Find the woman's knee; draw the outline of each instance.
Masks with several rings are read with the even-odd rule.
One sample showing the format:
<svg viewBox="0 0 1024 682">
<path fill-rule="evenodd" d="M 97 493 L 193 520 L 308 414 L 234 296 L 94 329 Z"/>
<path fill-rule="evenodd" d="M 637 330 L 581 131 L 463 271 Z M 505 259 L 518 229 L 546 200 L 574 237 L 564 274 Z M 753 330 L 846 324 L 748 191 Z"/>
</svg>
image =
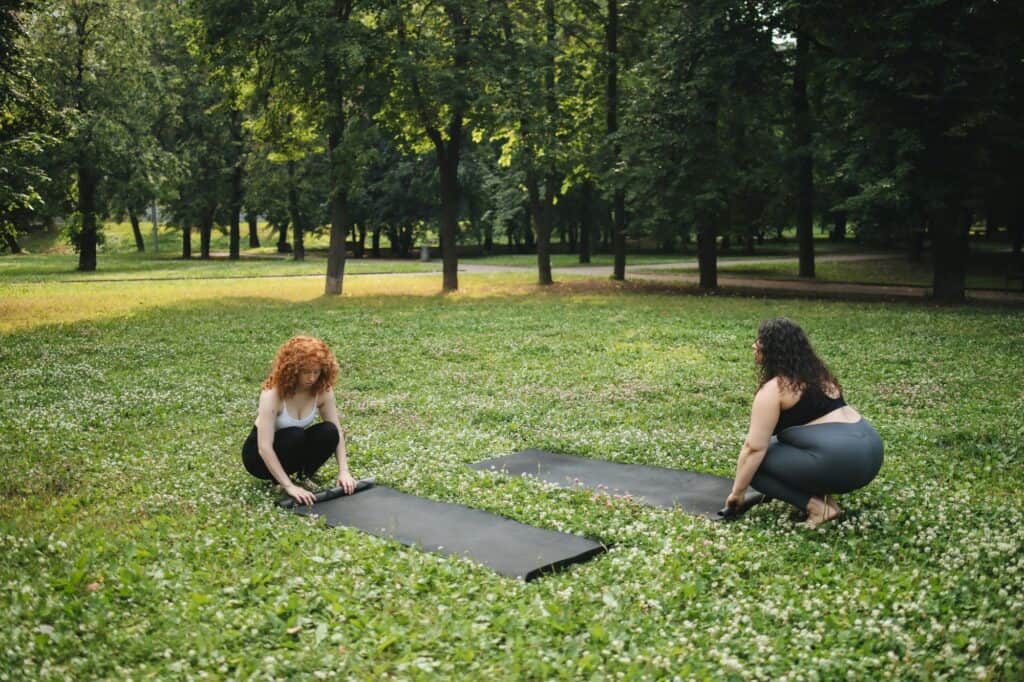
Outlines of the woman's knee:
<svg viewBox="0 0 1024 682">
<path fill-rule="evenodd" d="M 318 443 L 331 450 L 336 448 L 340 440 L 340 434 L 336 424 L 329 422 L 323 422 L 310 428 L 311 433 L 316 439 Z"/>
</svg>

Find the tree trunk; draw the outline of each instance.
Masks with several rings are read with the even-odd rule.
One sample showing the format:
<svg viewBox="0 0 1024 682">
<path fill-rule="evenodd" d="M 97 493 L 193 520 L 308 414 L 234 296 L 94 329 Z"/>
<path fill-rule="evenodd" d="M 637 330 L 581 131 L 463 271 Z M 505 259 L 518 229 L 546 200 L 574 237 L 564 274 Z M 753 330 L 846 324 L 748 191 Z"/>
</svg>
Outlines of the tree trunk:
<svg viewBox="0 0 1024 682">
<path fill-rule="evenodd" d="M 428 125 L 426 129 L 427 135 L 434 145 L 438 162 L 441 206 L 440 215 L 440 236 L 443 267 L 443 292 L 458 291 L 458 261 L 457 246 L 460 191 L 458 176 L 463 133 L 464 113 L 468 105 L 465 92 L 456 87 L 456 95 L 448 110 L 447 141 L 441 131 Z M 469 23 L 463 13 L 460 3 L 443 2 L 443 9 L 451 26 L 453 36 L 452 59 L 456 75 L 468 69 L 471 37 Z"/>
<path fill-rule="evenodd" d="M 277 244 L 277 253 L 290 253 L 292 249 L 287 240 L 287 235 L 289 227 L 289 222 L 282 222 L 279 227 L 279 234 Z"/>
<path fill-rule="evenodd" d="M 847 213 L 844 211 L 839 211 L 834 214 L 834 222 L 832 231 L 829 239 L 834 242 L 840 242 L 844 241 L 846 237 L 847 221 Z"/>
<path fill-rule="evenodd" d="M 380 238 L 382 229 L 380 224 L 374 224 L 374 226 L 371 235 L 371 240 L 372 258 L 381 258 L 380 243 Z"/>
<path fill-rule="evenodd" d="M 1019 264 L 1022 253 L 1022 242 L 1024 242 L 1024 211 L 1019 207 L 1013 218 L 1010 227 L 1012 235 L 1012 253 Z"/>
<path fill-rule="evenodd" d="M 536 252 L 536 244 L 535 233 L 532 227 L 532 218 L 528 215 L 524 217 L 522 225 L 522 234 L 523 238 L 520 251 L 524 253 L 529 252 Z"/>
<path fill-rule="evenodd" d="M 409 258 L 412 246 L 414 231 L 414 225 L 408 224 L 401 227 L 399 231 L 400 256 L 404 258 Z"/>
<path fill-rule="evenodd" d="M 96 193 L 98 181 L 97 174 L 93 169 L 83 163 L 78 165 L 78 209 L 82 222 L 81 229 L 77 242 L 79 253 L 78 271 L 95 271 L 97 266 L 97 234 Z"/>
<path fill-rule="evenodd" d="M 609 136 L 614 136 L 618 128 L 618 99 L 617 76 L 619 65 L 619 54 L 617 45 L 619 12 L 618 14 L 617 0 L 607 0 L 606 48 L 608 64 L 607 71 L 606 100 L 606 128 Z M 626 249 L 624 191 L 620 186 L 614 189 L 613 206 L 612 246 L 614 257 L 613 279 L 621 281 L 625 279 Z M 617 164 L 620 154 L 620 144 L 614 143 L 612 148 L 611 163 L 613 167 Z"/>
<path fill-rule="evenodd" d="M 328 141 L 332 183 L 330 201 L 331 226 L 325 287 L 325 295 L 338 295 L 342 294 L 346 255 L 345 236 L 348 231 L 350 219 L 348 203 L 348 188 L 344 183 L 344 167 L 346 160 L 338 157 L 347 121 L 344 111 L 343 87 L 340 75 L 340 66 L 332 55 L 328 54 L 324 63 L 328 109 L 331 113 L 328 120 Z M 332 19 L 339 29 L 350 19 L 353 0 L 335 0 L 332 9 Z"/>
<path fill-rule="evenodd" d="M 182 228 L 182 258 L 186 260 L 191 259 L 192 253 L 191 232 L 192 228 L 190 223 L 186 222 Z"/>
<path fill-rule="evenodd" d="M 365 243 L 367 231 L 364 222 L 352 224 L 353 239 L 352 243 L 353 247 L 353 257 L 357 259 L 363 258 L 365 251 Z"/>
<path fill-rule="evenodd" d="M 714 204 L 706 200 L 697 199 L 694 212 L 696 221 L 699 274 L 699 286 L 706 290 L 717 289 L 717 247 L 718 221 L 717 210 Z M 717 189 L 717 178 L 714 173 L 715 161 L 718 151 L 718 126 L 719 106 L 714 93 L 704 93 L 701 108 L 702 119 L 698 133 L 700 142 L 698 161 L 706 170 L 704 194 L 714 194 Z"/>
<path fill-rule="evenodd" d="M 293 227 L 293 260 L 304 261 L 304 228 L 298 198 L 298 193 L 294 161 L 290 160 L 287 164 L 288 184 L 287 196 L 289 216 Z M 341 237 L 344 241 L 344 232 Z"/>
<path fill-rule="evenodd" d="M 232 169 L 229 205 L 229 260 L 238 260 L 240 256 L 240 220 L 243 198 L 244 158 L 242 152 L 243 145 L 242 124 L 242 112 L 234 108 L 231 113 L 230 122 L 230 132 L 233 145 L 233 152 L 236 156 Z"/>
<path fill-rule="evenodd" d="M 4 241 L 9 251 L 13 254 L 18 254 L 22 253 L 22 249 L 17 241 L 14 233 L 10 232 L 4 232 Z"/>
<path fill-rule="evenodd" d="M 969 247 L 969 214 L 959 203 L 950 201 L 942 210 L 935 211 L 928 224 L 932 234 L 934 261 L 933 286 L 933 295 L 935 299 L 944 302 L 959 302 L 965 300 L 966 270 Z"/>
<path fill-rule="evenodd" d="M 583 205 L 581 213 L 579 250 L 579 262 L 582 264 L 587 264 L 591 262 L 591 240 L 593 229 L 593 217 L 594 213 L 593 206 L 594 187 L 592 180 L 586 179 L 583 185 Z"/>
<path fill-rule="evenodd" d="M 304 251 L 304 227 L 301 225 L 295 225 L 293 228 L 293 259 L 297 261 L 304 261 L 305 252 Z"/>
<path fill-rule="evenodd" d="M 334 194 L 331 199 L 331 231 L 329 241 L 328 259 L 325 286 L 325 295 L 340 295 L 343 291 L 343 281 L 346 262 L 346 255 L 345 236 L 347 232 L 349 220 L 348 201 L 348 194 L 345 188 L 336 185 Z"/>
<path fill-rule="evenodd" d="M 200 226 L 201 253 L 200 258 L 207 261 L 210 257 L 210 249 L 211 237 L 215 208 L 208 208 L 202 216 Z"/>
<path fill-rule="evenodd" d="M 793 80 L 794 142 L 796 146 L 797 162 L 797 230 L 799 246 L 799 276 L 811 278 L 815 277 L 815 266 L 813 236 L 813 160 L 811 146 L 811 119 L 807 91 L 808 51 L 808 41 L 803 29 L 803 20 L 799 17 L 796 33 L 796 54 Z"/>
<path fill-rule="evenodd" d="M 537 232 L 538 281 L 541 286 L 553 285 L 550 254 L 555 215 L 555 205 L 559 184 L 551 156 L 545 159 L 544 188 Z M 544 0 L 546 59 L 544 77 L 544 89 L 545 111 L 547 115 L 547 125 L 553 127 L 548 132 L 553 145 L 556 139 L 555 132 L 558 127 L 558 107 L 555 86 L 556 21 L 554 0 Z M 551 148 L 550 153 L 557 151 Z"/>
<path fill-rule="evenodd" d="M 537 235 L 538 284 L 547 285 L 552 284 L 550 257 L 550 226 L 546 225 L 545 205 L 540 195 L 539 184 L 536 172 L 531 170 L 527 173 L 526 182 L 529 200 L 532 222 Z"/>
<path fill-rule="evenodd" d="M 133 210 L 129 210 L 128 214 L 130 221 L 136 246 L 138 252 L 145 252 L 145 247 L 143 238 L 141 231 L 138 217 Z"/>
<path fill-rule="evenodd" d="M 240 223 L 242 196 L 242 180 L 243 170 L 240 160 L 232 172 L 231 191 L 229 210 L 230 214 L 229 241 L 229 259 L 237 261 L 240 257 Z"/>
<path fill-rule="evenodd" d="M 699 286 L 706 290 L 712 290 L 717 288 L 717 250 L 716 246 L 717 230 L 713 221 L 705 220 L 702 227 L 698 229 L 697 241 L 699 273 Z"/>
<path fill-rule="evenodd" d="M 258 214 L 254 211 L 248 211 L 246 217 L 248 225 L 249 245 L 250 248 L 260 248 L 260 242 L 258 232 Z"/>
<path fill-rule="evenodd" d="M 458 268 L 457 246 L 459 189 L 458 180 L 459 148 L 461 141 L 461 116 L 459 122 L 453 121 L 450 128 L 459 130 L 457 137 L 451 137 L 447 143 L 441 141 L 440 145 L 436 146 L 440 173 L 441 215 L 440 243 L 443 266 L 443 291 L 448 292 L 458 291 Z"/>
</svg>

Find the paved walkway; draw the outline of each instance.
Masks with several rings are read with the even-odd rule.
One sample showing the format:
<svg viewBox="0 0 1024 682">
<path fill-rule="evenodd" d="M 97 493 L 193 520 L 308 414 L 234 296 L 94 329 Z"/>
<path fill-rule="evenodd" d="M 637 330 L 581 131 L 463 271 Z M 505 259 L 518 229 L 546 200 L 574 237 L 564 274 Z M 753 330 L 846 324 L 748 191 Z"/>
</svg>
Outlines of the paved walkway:
<svg viewBox="0 0 1024 682">
<path fill-rule="evenodd" d="M 645 275 L 639 271 L 657 270 L 699 270 L 699 265 L 695 259 L 671 262 L 630 264 L 627 257 L 626 275 L 633 278 Z M 562 274 L 585 275 L 601 277 L 611 277 L 613 273 L 613 265 L 579 265 L 552 268 L 553 274 Z M 471 262 L 460 262 L 459 269 L 466 272 L 493 272 L 536 271 L 536 264 L 526 265 L 495 265 L 475 264 Z M 894 259 L 904 257 L 898 254 L 837 254 L 816 256 L 816 262 L 837 262 Z M 775 263 L 796 264 L 797 258 L 779 257 L 740 257 L 719 260 L 719 269 L 725 266 Z"/>
<path fill-rule="evenodd" d="M 718 286 L 728 292 L 789 294 L 797 296 L 873 300 L 927 299 L 931 294 L 931 287 L 820 281 L 816 280 L 764 278 L 728 275 L 728 270 L 719 269 Z M 699 264 L 693 260 L 663 263 L 627 265 L 626 276 L 628 280 L 661 282 L 687 285 L 699 283 Z M 968 300 L 1018 305 L 1024 305 L 1024 292 L 978 289 L 970 289 L 965 293 Z M 904 258 L 902 254 L 836 254 L 816 256 L 816 263 L 882 260 Z M 613 273 L 613 266 L 575 266 L 552 268 L 553 275 L 578 275 L 610 278 Z M 536 271 L 536 266 L 503 266 L 466 263 L 460 265 L 460 272 L 491 272 Z M 720 260 L 718 265 L 723 266 L 774 263 L 797 264 L 798 258 L 752 257 Z M 687 270 L 692 272 L 661 273 L 657 270 Z"/>
</svg>

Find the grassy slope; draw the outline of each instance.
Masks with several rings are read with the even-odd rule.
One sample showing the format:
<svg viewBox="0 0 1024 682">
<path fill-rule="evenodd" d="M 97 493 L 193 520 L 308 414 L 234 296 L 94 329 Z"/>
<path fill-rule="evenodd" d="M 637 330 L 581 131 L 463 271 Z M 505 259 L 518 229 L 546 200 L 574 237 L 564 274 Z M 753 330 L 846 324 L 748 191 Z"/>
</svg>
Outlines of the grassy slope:
<svg viewBox="0 0 1024 682">
<path fill-rule="evenodd" d="M 21 315 L 0 338 L 0 542 L 1 676 L 27 667 L 36 677 L 251 675 L 445 676 L 495 678 L 677 674 L 775 679 L 787 672 L 833 677 L 1018 676 L 1024 651 L 1021 467 L 1024 315 L 1000 311 L 640 294 L 605 283 L 571 283 L 537 294 L 527 274 L 462 278 L 467 293 L 439 298 L 439 277 L 353 279 L 345 298 L 324 299 L 319 280 L 0 285 L 1 321 L 16 307 Z M 745 428 L 753 377 L 748 343 L 760 318 L 781 312 L 804 324 L 845 385 L 847 397 L 876 424 L 886 443 L 886 465 L 874 485 L 842 498 L 850 517 L 830 531 L 809 532 L 791 526 L 779 502 L 756 510 L 740 523 L 721 527 L 680 514 L 468 470 L 463 464 L 527 446 L 729 475 Z M 435 556 L 279 512 L 272 492 L 242 471 L 237 450 L 254 414 L 256 392 L 278 342 L 300 331 L 321 335 L 335 347 L 344 368 L 338 389 L 355 472 L 405 491 L 483 508 L 538 526 L 579 533 L 615 544 L 606 556 L 525 586 L 467 562 Z"/>
</svg>

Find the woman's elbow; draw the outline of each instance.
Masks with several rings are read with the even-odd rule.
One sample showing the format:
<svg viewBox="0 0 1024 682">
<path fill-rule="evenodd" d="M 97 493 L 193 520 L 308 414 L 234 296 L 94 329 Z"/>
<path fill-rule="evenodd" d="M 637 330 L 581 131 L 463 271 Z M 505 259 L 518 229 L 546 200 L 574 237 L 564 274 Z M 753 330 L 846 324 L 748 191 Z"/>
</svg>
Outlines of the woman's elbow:
<svg viewBox="0 0 1024 682">
<path fill-rule="evenodd" d="M 744 442 L 742 449 L 742 453 L 745 458 L 751 458 L 760 459 L 766 454 L 767 448 L 763 445 L 751 443 L 749 440 Z"/>
</svg>

